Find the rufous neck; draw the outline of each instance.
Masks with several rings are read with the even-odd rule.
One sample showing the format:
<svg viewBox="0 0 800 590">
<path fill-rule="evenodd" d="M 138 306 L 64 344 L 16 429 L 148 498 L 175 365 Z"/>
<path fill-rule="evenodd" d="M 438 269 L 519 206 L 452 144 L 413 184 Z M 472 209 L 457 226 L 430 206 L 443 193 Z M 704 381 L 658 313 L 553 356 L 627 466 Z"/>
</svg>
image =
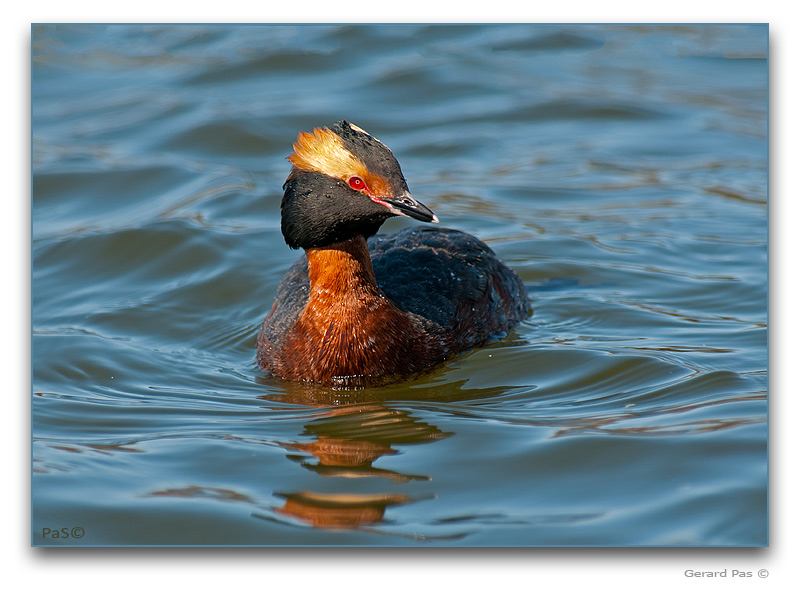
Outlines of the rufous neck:
<svg viewBox="0 0 800 590">
<path fill-rule="evenodd" d="M 321 289 L 345 292 L 354 290 L 359 291 L 368 290 L 377 292 L 378 288 L 366 239 L 360 235 L 348 240 L 336 243 L 323 247 L 306 249 L 306 255 L 308 260 L 309 276 L 312 290 Z"/>
</svg>

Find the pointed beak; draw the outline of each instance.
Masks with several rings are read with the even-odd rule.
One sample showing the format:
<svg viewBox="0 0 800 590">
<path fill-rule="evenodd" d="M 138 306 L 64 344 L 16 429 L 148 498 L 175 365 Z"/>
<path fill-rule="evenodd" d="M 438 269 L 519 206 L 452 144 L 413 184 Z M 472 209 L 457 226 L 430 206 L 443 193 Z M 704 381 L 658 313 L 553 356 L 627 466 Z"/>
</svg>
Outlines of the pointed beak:
<svg viewBox="0 0 800 590">
<path fill-rule="evenodd" d="M 420 202 L 415 199 L 407 191 L 398 197 L 387 197 L 373 198 L 373 200 L 387 207 L 393 214 L 412 218 L 420 221 L 427 222 L 438 223 L 439 219 L 430 209 Z"/>
</svg>

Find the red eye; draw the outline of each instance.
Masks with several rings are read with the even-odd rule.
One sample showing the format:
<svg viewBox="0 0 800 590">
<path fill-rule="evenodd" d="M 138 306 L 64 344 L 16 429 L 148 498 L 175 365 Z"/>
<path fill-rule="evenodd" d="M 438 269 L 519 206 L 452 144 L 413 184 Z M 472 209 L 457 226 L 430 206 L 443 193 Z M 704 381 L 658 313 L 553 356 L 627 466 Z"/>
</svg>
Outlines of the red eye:
<svg viewBox="0 0 800 590">
<path fill-rule="evenodd" d="M 361 190 L 365 188 L 365 184 L 363 180 L 358 177 L 351 177 L 348 182 L 351 188 L 357 190 Z"/>
</svg>

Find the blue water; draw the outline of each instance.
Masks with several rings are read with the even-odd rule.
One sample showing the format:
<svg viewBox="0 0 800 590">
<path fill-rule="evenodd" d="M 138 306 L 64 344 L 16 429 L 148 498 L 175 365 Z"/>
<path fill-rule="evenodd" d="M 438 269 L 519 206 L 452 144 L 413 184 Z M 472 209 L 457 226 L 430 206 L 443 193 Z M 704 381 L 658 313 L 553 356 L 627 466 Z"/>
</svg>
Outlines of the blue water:
<svg viewBox="0 0 800 590">
<path fill-rule="evenodd" d="M 767 544 L 768 32 L 766 26 L 541 26 L 517 25 L 423 26 L 37 26 L 32 29 L 32 543 L 38 545 L 380 545 L 405 546 L 612 545 L 760 546 Z M 383 140 L 397 155 L 413 194 L 436 212 L 443 224 L 477 235 L 522 276 L 535 313 L 503 340 L 463 356 L 413 380 L 381 388 L 342 392 L 284 382 L 262 375 L 255 362 L 255 336 L 284 273 L 301 254 L 286 247 L 279 230 L 281 189 L 296 134 L 346 118 Z M 416 224 L 411 219 L 386 222 L 385 233 Z"/>
</svg>

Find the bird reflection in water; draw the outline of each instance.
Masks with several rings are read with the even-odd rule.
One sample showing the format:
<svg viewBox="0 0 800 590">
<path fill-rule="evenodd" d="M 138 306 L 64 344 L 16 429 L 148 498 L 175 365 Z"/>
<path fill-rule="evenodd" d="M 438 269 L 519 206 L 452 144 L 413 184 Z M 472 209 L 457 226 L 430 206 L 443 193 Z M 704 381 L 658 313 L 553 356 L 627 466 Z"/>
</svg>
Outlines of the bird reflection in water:
<svg viewBox="0 0 800 590">
<path fill-rule="evenodd" d="M 274 509 L 277 513 L 297 518 L 317 528 L 355 528 L 383 523 L 385 509 L 390 506 L 412 502 L 411 498 L 404 494 L 325 494 L 309 492 L 300 492 L 291 494 L 278 494 L 286 499 L 285 506 Z"/>
<path fill-rule="evenodd" d="M 375 467 L 373 463 L 382 457 L 397 453 L 396 445 L 429 443 L 451 436 L 436 427 L 415 418 L 408 411 L 390 408 L 381 403 L 358 403 L 338 407 L 328 399 L 328 409 L 322 417 L 318 417 L 306 424 L 303 434 L 315 438 L 309 442 L 281 442 L 283 448 L 299 452 L 287 456 L 320 476 L 352 479 L 373 478 L 385 478 L 396 484 L 430 481 L 430 476 L 404 473 Z M 331 493 L 306 490 L 291 492 L 281 492 L 274 494 L 286 500 L 284 505 L 273 509 L 275 513 L 295 518 L 313 526 L 323 528 L 356 528 L 383 523 L 386 508 L 423 500 L 403 493 Z M 324 400 L 315 398 L 311 404 L 306 397 L 306 405 L 316 406 Z"/>
</svg>

